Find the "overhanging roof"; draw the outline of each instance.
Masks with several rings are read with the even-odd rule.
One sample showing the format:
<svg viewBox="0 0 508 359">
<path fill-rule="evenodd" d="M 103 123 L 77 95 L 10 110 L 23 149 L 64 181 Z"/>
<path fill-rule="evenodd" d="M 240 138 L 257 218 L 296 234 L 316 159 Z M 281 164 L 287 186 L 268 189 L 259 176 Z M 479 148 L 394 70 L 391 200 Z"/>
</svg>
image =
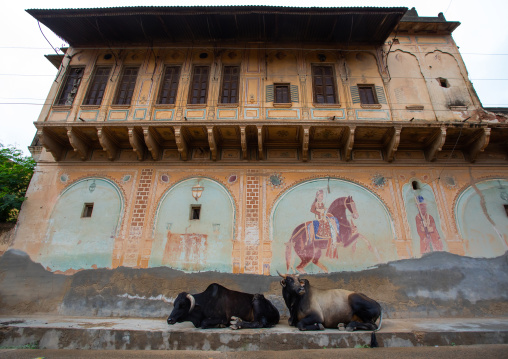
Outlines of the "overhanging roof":
<svg viewBox="0 0 508 359">
<path fill-rule="evenodd" d="M 405 7 L 382 8 L 376 7 L 310 8 L 265 6 L 217 6 L 161 7 L 140 7 L 101 8 L 89 9 L 31 9 L 26 11 L 73 47 L 94 46 L 117 44 L 141 45 L 174 42 L 255 41 L 269 42 L 273 41 L 313 43 L 372 44 L 379 44 L 383 43 L 407 11 Z"/>
</svg>

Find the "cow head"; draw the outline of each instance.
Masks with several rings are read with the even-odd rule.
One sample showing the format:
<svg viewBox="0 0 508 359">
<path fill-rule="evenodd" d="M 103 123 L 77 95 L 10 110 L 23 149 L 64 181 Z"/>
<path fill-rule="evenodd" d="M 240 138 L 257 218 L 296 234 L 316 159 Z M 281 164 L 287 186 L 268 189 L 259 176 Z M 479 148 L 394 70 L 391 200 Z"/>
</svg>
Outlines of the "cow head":
<svg viewBox="0 0 508 359">
<path fill-rule="evenodd" d="M 278 272 L 278 273 L 283 279 L 279 282 L 283 288 L 283 292 L 287 292 L 290 295 L 298 295 L 300 296 L 306 293 L 305 287 L 306 283 L 306 280 L 300 279 L 298 274 L 291 275 L 287 274 L 283 275 Z"/>
<path fill-rule="evenodd" d="M 172 311 L 167 320 L 168 325 L 174 324 L 177 322 L 182 322 L 187 320 L 188 314 L 191 313 L 195 306 L 195 300 L 193 296 L 185 292 L 181 292 L 177 297 L 174 302 L 174 307 Z"/>
</svg>

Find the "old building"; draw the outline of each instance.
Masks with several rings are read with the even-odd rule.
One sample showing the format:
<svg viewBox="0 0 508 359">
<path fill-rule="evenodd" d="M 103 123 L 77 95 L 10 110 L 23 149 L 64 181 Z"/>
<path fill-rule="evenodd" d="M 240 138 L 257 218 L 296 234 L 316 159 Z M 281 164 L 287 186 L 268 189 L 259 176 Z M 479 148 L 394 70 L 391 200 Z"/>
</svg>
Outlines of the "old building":
<svg viewBox="0 0 508 359">
<path fill-rule="evenodd" d="M 27 11 L 70 44 L 64 57 L 54 59 L 59 70 L 42 112 L 36 122 L 38 163 L 16 230 L 13 248 L 22 250 L 50 271 L 71 274 L 80 269 L 128 267 L 147 268 L 164 266 L 189 272 L 202 271 L 266 274 L 296 270 L 307 273 L 353 271 L 401 259 L 416 258 L 433 251 L 444 251 L 463 256 L 490 258 L 501 255 L 508 249 L 508 174 L 506 146 L 508 131 L 505 116 L 485 111 L 473 88 L 452 34 L 460 23 L 438 17 L 419 17 L 414 9 L 398 8 L 297 8 L 250 6 L 242 7 L 145 7 Z"/>
</svg>

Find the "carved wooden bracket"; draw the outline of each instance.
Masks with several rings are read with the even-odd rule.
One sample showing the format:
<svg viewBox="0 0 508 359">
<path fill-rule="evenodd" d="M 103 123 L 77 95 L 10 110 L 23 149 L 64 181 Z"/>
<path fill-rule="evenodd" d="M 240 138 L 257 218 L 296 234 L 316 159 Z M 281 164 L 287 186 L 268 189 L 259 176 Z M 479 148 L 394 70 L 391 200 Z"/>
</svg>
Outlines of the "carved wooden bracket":
<svg viewBox="0 0 508 359">
<path fill-rule="evenodd" d="M 345 139 L 344 144 L 342 148 L 342 155 L 344 160 L 346 161 L 350 161 L 351 159 L 351 155 L 354 143 L 354 138 L 356 126 L 350 126 L 345 128 L 345 132 L 343 136 L 345 136 Z"/>
<path fill-rule="evenodd" d="M 247 149 L 246 129 L 246 127 L 244 126 L 240 126 L 241 141 L 242 155 L 242 159 L 246 160 L 248 156 Z"/>
<path fill-rule="evenodd" d="M 429 161 L 435 161 L 437 157 L 437 153 L 442 150 L 442 146 L 444 145 L 446 138 L 446 129 L 445 127 L 441 127 L 438 134 L 433 138 L 431 142 L 425 149 L 425 156 L 428 162 Z"/>
<path fill-rule="evenodd" d="M 310 126 L 304 126 L 303 129 L 302 148 L 302 160 L 305 162 L 309 161 L 308 160 L 309 144 L 310 132 Z"/>
<path fill-rule="evenodd" d="M 217 159 L 217 147 L 213 129 L 214 129 L 213 126 L 207 126 L 208 140 L 211 154 L 212 160 L 216 161 Z"/>
<path fill-rule="evenodd" d="M 187 143 L 183 135 L 181 126 L 175 126 L 174 129 L 176 144 L 182 160 L 186 161 L 187 159 L 188 161 L 188 148 Z"/>
<path fill-rule="evenodd" d="M 129 127 L 128 130 L 129 141 L 134 151 L 137 155 L 137 159 L 141 161 L 142 160 L 144 159 L 145 149 L 145 147 L 143 141 L 142 135 L 139 130 L 133 127 Z"/>
<path fill-rule="evenodd" d="M 69 139 L 70 143 L 74 150 L 74 151 L 79 153 L 80 157 L 83 161 L 89 158 L 91 150 L 91 146 L 84 136 L 76 129 L 71 127 L 67 127 L 67 135 Z"/>
<path fill-rule="evenodd" d="M 113 138 L 109 131 L 105 128 L 99 128 L 101 127 L 97 128 L 97 133 L 99 141 L 104 151 L 106 151 L 109 160 L 113 161 L 116 158 L 119 151 L 119 147 L 117 143 Z"/>
<path fill-rule="evenodd" d="M 479 153 L 484 151 L 489 143 L 491 131 L 491 128 L 483 128 L 479 134 L 478 137 L 473 140 L 470 144 L 468 150 L 468 158 L 471 163 L 475 162 Z"/>
<path fill-rule="evenodd" d="M 259 158 L 260 160 L 264 159 L 263 146 L 263 126 L 258 126 L 257 128 L 258 142 L 258 146 Z"/>
<path fill-rule="evenodd" d="M 160 143 L 160 139 L 158 135 L 154 130 L 149 127 L 143 127 L 143 133 L 146 145 L 151 154 L 152 158 L 155 160 L 159 160 L 160 158 L 161 148 Z"/>
<path fill-rule="evenodd" d="M 59 161 L 62 160 L 65 153 L 65 147 L 57 140 L 53 136 L 42 129 L 37 129 L 37 135 L 42 146 L 54 157 L 55 161 Z"/>
<path fill-rule="evenodd" d="M 392 162 L 393 160 L 399 144 L 400 142 L 401 127 L 394 127 L 391 134 L 390 134 L 384 149 L 385 155 L 385 160 L 388 162 Z"/>
</svg>

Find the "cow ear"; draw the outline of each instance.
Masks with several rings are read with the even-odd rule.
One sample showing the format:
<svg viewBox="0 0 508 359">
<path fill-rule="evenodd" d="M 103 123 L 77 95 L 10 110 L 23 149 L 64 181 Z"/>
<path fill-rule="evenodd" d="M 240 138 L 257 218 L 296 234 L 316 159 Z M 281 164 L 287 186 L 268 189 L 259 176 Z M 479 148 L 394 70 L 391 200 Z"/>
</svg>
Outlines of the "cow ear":
<svg viewBox="0 0 508 359">
<path fill-rule="evenodd" d="M 305 281 L 304 280 L 300 280 L 299 282 L 302 287 L 305 286 Z"/>
<path fill-rule="evenodd" d="M 285 278 L 284 280 L 283 278 L 280 282 L 281 286 L 284 287 L 286 286 Z"/>
</svg>

